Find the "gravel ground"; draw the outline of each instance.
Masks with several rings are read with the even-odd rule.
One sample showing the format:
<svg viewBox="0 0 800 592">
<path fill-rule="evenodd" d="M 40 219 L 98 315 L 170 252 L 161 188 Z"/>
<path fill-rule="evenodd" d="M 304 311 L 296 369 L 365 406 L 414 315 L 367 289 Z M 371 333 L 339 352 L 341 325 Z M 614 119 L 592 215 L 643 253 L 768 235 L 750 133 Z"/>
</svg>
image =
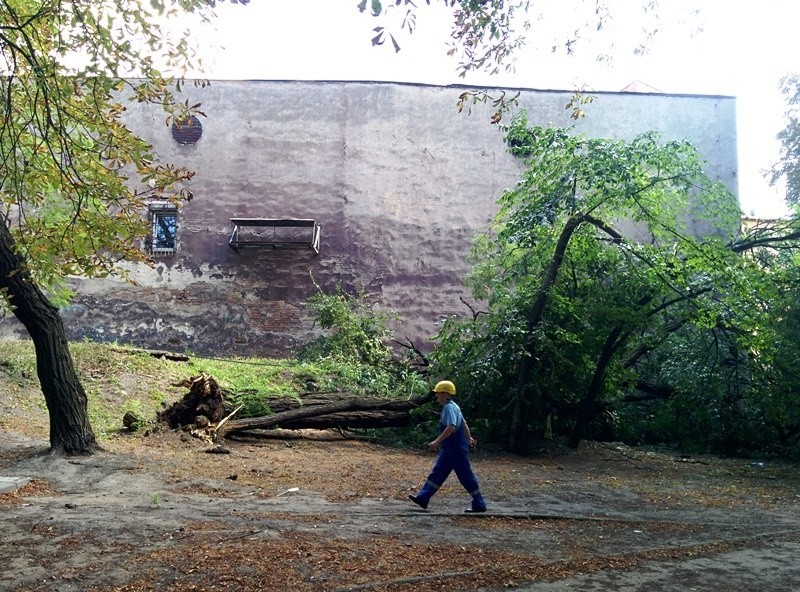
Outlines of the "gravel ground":
<svg viewBox="0 0 800 592">
<path fill-rule="evenodd" d="M 0 590 L 35 592 L 104 591 L 318 590 L 323 591 L 387 590 L 424 592 L 437 590 L 636 591 L 793 591 L 800 588 L 800 569 L 796 561 L 800 545 L 800 469 L 789 464 L 733 459 L 683 457 L 666 451 L 632 449 L 618 444 L 588 444 L 575 451 L 555 447 L 546 455 L 527 459 L 479 449 L 472 460 L 491 510 L 484 516 L 463 515 L 469 499 L 453 476 L 424 512 L 406 500 L 424 481 L 434 455 L 345 439 L 268 440 L 225 443 L 228 454 L 210 454 L 211 445 L 181 432 L 162 431 L 148 437 L 118 435 L 103 441 L 104 451 L 89 458 L 61 458 L 45 455 L 46 441 L 4 430 L 0 435 L 0 477 L 31 480 L 18 489 L 0 494 L 3 519 Z"/>
</svg>

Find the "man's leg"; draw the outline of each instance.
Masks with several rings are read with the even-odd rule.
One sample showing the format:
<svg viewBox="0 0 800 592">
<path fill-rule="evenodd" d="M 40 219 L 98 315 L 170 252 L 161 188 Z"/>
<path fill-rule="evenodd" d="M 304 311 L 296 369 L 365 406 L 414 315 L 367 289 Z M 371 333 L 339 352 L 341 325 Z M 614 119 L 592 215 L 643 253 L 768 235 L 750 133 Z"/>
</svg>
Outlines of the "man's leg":
<svg viewBox="0 0 800 592">
<path fill-rule="evenodd" d="M 444 451 L 440 451 L 433 468 L 425 484 L 419 492 L 415 495 L 409 495 L 409 499 L 424 509 L 427 507 L 431 497 L 436 493 L 447 478 L 453 469 L 452 463 Z"/>
<path fill-rule="evenodd" d="M 472 470 L 468 455 L 465 454 L 454 461 L 453 467 L 460 482 L 465 489 L 469 492 L 472 497 L 471 507 L 466 512 L 474 512 L 478 513 L 486 511 L 487 507 L 480 490 L 478 481 Z"/>
</svg>

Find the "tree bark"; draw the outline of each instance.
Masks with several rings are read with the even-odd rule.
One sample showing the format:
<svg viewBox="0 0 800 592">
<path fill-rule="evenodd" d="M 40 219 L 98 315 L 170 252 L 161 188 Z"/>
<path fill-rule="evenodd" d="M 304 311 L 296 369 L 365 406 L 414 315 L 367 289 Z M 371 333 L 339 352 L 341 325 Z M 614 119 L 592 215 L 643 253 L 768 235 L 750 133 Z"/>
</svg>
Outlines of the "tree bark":
<svg viewBox="0 0 800 592">
<path fill-rule="evenodd" d="M 250 430 L 258 430 L 278 427 L 287 429 L 326 428 L 398 427 L 408 424 L 410 411 L 433 400 L 434 396 L 430 393 L 408 400 L 362 399 L 351 398 L 339 400 L 325 404 L 302 405 L 266 416 L 236 420 L 232 420 L 226 423 L 218 436 L 221 438 Z"/>
<path fill-rule="evenodd" d="M 37 373 L 49 413 L 51 452 L 73 455 L 88 455 L 97 450 L 98 446 L 88 418 L 88 402 L 86 394 L 75 370 L 60 315 L 31 277 L 23 257 L 18 254 L 14 239 L 5 223 L 0 223 L 0 287 L 12 308 L 15 316 L 26 328 L 34 344 L 36 355 Z"/>
<path fill-rule="evenodd" d="M 597 363 L 591 380 L 585 395 L 578 408 L 574 427 L 568 439 L 568 447 L 577 449 L 587 425 L 605 407 L 596 403 L 597 397 L 601 391 L 604 381 L 605 373 L 613 357 L 614 353 L 626 339 L 622 326 L 616 326 L 607 337 Z"/>
</svg>

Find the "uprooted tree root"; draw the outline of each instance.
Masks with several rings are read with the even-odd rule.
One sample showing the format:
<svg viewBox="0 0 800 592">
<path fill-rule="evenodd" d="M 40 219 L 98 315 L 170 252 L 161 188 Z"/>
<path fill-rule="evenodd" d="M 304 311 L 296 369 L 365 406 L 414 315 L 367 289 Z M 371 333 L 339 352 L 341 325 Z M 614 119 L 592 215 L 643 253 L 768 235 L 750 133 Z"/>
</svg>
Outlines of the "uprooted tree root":
<svg viewBox="0 0 800 592">
<path fill-rule="evenodd" d="M 168 423 L 172 429 L 190 426 L 204 428 L 221 421 L 225 415 L 224 401 L 225 397 L 223 390 L 214 378 L 207 374 L 203 373 L 196 377 L 182 382 L 174 386 L 188 386 L 189 390 L 181 399 L 168 408 L 158 414 L 158 420 Z"/>
</svg>

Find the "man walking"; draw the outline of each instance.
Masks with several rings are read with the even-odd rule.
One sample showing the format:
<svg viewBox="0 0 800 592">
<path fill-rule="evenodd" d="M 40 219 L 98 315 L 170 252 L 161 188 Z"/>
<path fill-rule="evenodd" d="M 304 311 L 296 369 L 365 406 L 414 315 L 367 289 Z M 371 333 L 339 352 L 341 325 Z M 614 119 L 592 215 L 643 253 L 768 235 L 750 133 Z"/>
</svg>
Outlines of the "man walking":
<svg viewBox="0 0 800 592">
<path fill-rule="evenodd" d="M 430 450 L 440 450 L 435 463 L 426 483 L 416 495 L 409 495 L 409 499 L 426 510 L 431 498 L 445 482 L 451 471 L 455 471 L 457 477 L 462 485 L 472 497 L 472 504 L 465 512 L 476 513 L 486 512 L 487 508 L 480 491 L 478 482 L 472 470 L 469 459 L 469 448 L 476 443 L 459 407 L 452 398 L 456 393 L 456 388 L 453 382 L 445 380 L 437 383 L 433 390 L 436 395 L 437 401 L 442 407 L 440 418 L 438 437 L 427 445 Z"/>
</svg>

